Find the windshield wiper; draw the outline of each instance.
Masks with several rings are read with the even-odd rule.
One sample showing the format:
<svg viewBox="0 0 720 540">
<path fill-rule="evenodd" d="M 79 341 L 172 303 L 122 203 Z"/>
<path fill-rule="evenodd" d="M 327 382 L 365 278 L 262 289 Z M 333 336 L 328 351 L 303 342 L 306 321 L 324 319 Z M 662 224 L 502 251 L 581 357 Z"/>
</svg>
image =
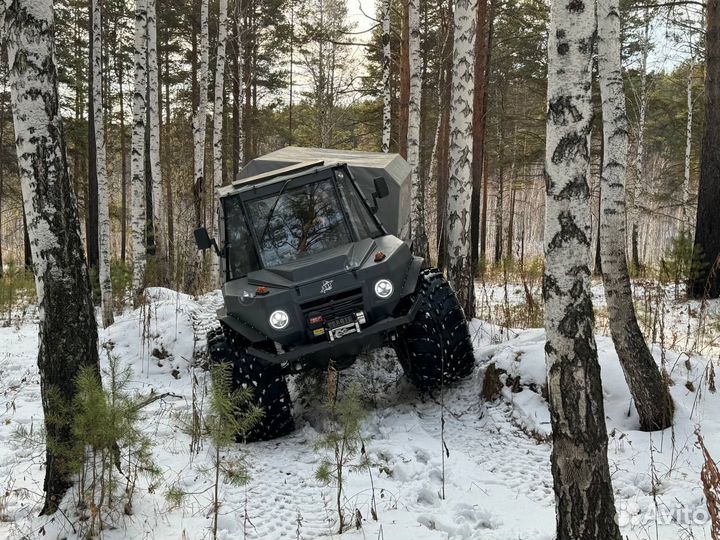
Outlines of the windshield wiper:
<svg viewBox="0 0 720 540">
<path fill-rule="evenodd" d="M 261 248 L 264 237 L 268 229 L 275 210 L 288 184 L 293 178 L 292 177 L 285 180 L 280 190 L 274 203 L 269 212 L 261 234 L 258 238 L 260 244 L 259 248 Z"/>
</svg>

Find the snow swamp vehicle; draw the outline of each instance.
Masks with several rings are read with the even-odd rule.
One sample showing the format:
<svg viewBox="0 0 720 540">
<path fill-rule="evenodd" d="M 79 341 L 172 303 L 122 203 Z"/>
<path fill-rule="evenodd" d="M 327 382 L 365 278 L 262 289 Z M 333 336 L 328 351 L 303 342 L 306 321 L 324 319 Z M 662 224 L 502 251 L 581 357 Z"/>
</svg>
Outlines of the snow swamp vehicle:
<svg viewBox="0 0 720 540">
<path fill-rule="evenodd" d="M 208 332 L 208 350 L 212 361 L 233 363 L 233 386 L 249 386 L 265 416 L 245 439 L 266 441 L 294 430 L 292 410 L 285 376 L 314 368 L 326 368 L 331 361 L 337 370 L 349 367 L 360 353 L 386 345 L 392 346 L 407 377 L 420 390 L 429 391 L 469 375 L 474 366 L 473 349 L 463 310 L 441 272 L 423 268 L 423 259 L 414 255 L 409 237 L 410 169 L 405 160 L 394 154 L 288 147 L 252 160 L 231 184 L 220 189 L 219 240 L 211 239 L 205 227 L 194 231 L 199 250 L 214 249 L 221 258 L 224 306 L 218 313 L 220 328 Z"/>
</svg>

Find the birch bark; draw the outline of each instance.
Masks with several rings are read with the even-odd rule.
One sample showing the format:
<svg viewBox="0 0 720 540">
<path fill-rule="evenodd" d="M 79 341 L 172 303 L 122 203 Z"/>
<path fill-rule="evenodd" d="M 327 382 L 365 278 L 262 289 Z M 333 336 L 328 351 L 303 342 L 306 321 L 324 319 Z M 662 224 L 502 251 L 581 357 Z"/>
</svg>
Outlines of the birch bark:
<svg viewBox="0 0 720 540">
<path fill-rule="evenodd" d="M 457 0 L 455 4 L 454 17 L 454 39 L 450 119 L 449 180 L 448 184 L 447 215 L 448 277 L 468 318 L 474 315 L 474 284 L 472 272 L 470 237 L 470 208 L 472 188 L 471 166 L 472 158 L 473 79 L 474 61 L 475 5 L 474 0 Z"/>
<path fill-rule="evenodd" d="M 103 326 L 106 327 L 114 323 L 111 271 L 111 231 L 109 211 L 109 186 L 106 163 L 106 152 L 103 111 L 102 85 L 102 7 L 99 0 L 92 0 L 93 50 L 93 63 L 92 67 L 93 87 L 93 113 L 94 117 L 96 152 L 95 151 L 98 188 L 98 218 L 99 232 L 98 236 L 99 268 L 99 277 L 101 296 L 101 307 Z"/>
<path fill-rule="evenodd" d="M 219 206 L 219 191 L 223 183 L 223 127 L 224 105 L 224 80 L 226 57 L 227 27 L 227 15 L 228 5 L 227 0 L 219 0 L 218 39 L 217 46 L 215 79 L 213 125 L 213 174 L 214 178 L 213 193 L 213 209 L 211 214 L 212 238 L 218 238 L 217 210 Z M 220 270 L 219 257 L 211 253 L 211 281 L 213 287 L 220 287 Z"/>
<path fill-rule="evenodd" d="M 136 0 L 135 9 L 134 62 L 133 123 L 131 158 L 131 214 L 130 218 L 131 240 L 133 259 L 133 274 L 132 283 L 134 302 L 137 304 L 143 291 L 145 278 L 146 254 L 145 236 L 146 232 L 146 197 L 145 150 L 147 71 L 147 0 Z"/>
<path fill-rule="evenodd" d="M 616 522 L 614 500 L 607 457 L 607 438 L 602 390 L 594 331 L 594 320 L 590 289 L 591 219 L 589 180 L 589 137 L 592 119 L 592 70 L 596 23 L 593 0 L 554 0 L 551 5 L 548 51 L 548 102 L 545 167 L 546 181 L 545 252 L 544 287 L 548 397 L 553 435 L 551 462 L 556 502 L 557 540 L 595 539 L 620 540 L 621 536 Z"/>
<path fill-rule="evenodd" d="M 601 181 L 600 242 L 603 280 L 612 338 L 639 417 L 641 429 L 648 431 L 664 429 L 671 425 L 673 413 L 672 399 L 638 325 L 633 302 L 626 253 L 625 181 L 628 146 L 628 125 L 621 62 L 620 21 L 619 0 L 597 0 L 598 32 L 598 60 L 603 120 L 603 147 L 604 151 Z"/>
<path fill-rule="evenodd" d="M 168 248 L 167 222 L 163 192 L 163 185 L 160 152 L 159 86 L 156 12 L 156 0 L 147 0 L 148 14 L 147 13 L 148 72 L 149 146 L 149 155 L 152 201 L 152 218 L 158 271 L 161 281 L 165 281 L 166 274 L 169 269 L 167 256 Z"/>
<path fill-rule="evenodd" d="M 429 244 L 427 234 L 425 216 L 425 184 L 420 173 L 420 125 L 422 90 L 422 77 L 420 48 L 421 44 L 419 5 L 419 0 L 409 0 L 408 4 L 409 16 L 409 50 L 410 84 L 407 145 L 408 151 L 408 163 L 411 169 L 411 195 L 412 207 L 410 216 L 414 253 L 422 257 L 429 262 Z"/>
<path fill-rule="evenodd" d="M 693 82 L 695 70 L 695 58 L 693 54 L 690 60 L 687 81 L 687 111 L 686 134 L 686 142 L 684 166 L 684 177 L 682 199 L 682 229 L 685 231 L 691 231 L 692 215 L 690 208 L 690 193 L 691 171 L 693 111 L 694 106 L 693 101 Z"/>
<path fill-rule="evenodd" d="M 390 148 L 391 130 L 391 65 L 390 22 L 391 0 L 383 0 L 382 7 L 382 23 L 383 63 L 383 123 L 382 146 L 382 151 L 388 153 Z"/>
<path fill-rule="evenodd" d="M 208 75 L 208 51 L 209 47 L 208 6 L 208 0 L 201 0 L 200 34 L 200 55 L 199 78 L 199 96 L 197 109 L 193 118 L 194 156 L 194 172 L 195 188 L 199 193 L 204 193 L 205 146 L 206 136 L 207 101 Z"/>
<path fill-rule="evenodd" d="M 54 513 L 62 497 L 72 483 L 72 470 L 66 459 L 76 445 L 71 429 L 76 378 L 81 368 L 88 367 L 99 373 L 96 325 L 87 266 L 81 238 L 77 203 L 68 168 L 64 134 L 58 99 L 58 75 L 54 60 L 55 25 L 52 0 L 16 0 L 0 3 L 0 29 L 6 40 L 18 167 L 36 282 L 39 328 L 38 364 L 46 433 L 45 503 L 42 514 Z M 58 407 L 68 408 L 68 415 L 57 415 Z"/>
</svg>

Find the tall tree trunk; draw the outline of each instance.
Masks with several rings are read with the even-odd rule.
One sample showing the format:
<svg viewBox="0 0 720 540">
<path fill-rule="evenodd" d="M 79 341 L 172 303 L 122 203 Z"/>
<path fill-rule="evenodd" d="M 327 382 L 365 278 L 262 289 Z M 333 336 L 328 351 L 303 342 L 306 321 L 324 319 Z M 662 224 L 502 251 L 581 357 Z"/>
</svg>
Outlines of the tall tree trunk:
<svg viewBox="0 0 720 540">
<path fill-rule="evenodd" d="M 120 214 L 121 230 L 120 248 L 121 254 L 121 262 L 125 265 L 126 259 L 127 233 L 127 193 L 128 189 L 127 172 L 127 149 L 125 123 L 125 101 L 123 89 L 124 83 L 124 68 L 122 55 L 116 52 L 115 57 L 116 70 L 118 79 L 118 92 L 120 120 L 120 140 L 121 162 L 121 210 Z"/>
<path fill-rule="evenodd" d="M 707 296 L 711 298 L 720 297 L 720 221 L 717 216 L 720 211 L 720 0 L 706 0 L 706 59 L 705 82 L 705 119 L 701 155 L 698 201 L 695 235 L 695 244 L 701 248 L 701 254 L 706 264 L 693 284 L 693 293 L 695 297 Z"/>
<path fill-rule="evenodd" d="M 410 13 L 409 0 L 401 0 L 402 18 L 400 53 L 400 78 L 399 101 L 398 134 L 398 152 L 402 157 L 407 159 L 408 155 L 408 148 L 407 144 L 409 121 L 410 91 L 410 54 L 409 50 L 410 30 L 410 23 L 409 19 Z"/>
<path fill-rule="evenodd" d="M 6 39 L 19 171 L 36 280 L 39 327 L 38 364 L 46 434 L 45 501 L 42 514 L 53 514 L 72 482 L 73 472 L 71 462 L 78 458 L 72 428 L 74 410 L 71 405 L 76 393 L 75 381 L 81 369 L 87 367 L 99 373 L 97 332 L 86 260 L 82 245 L 76 199 L 68 169 L 62 120 L 59 112 L 57 71 L 54 62 L 54 39 L 55 31 L 52 0 L 17 0 L 8 4 L 0 2 L 0 30 Z"/>
<path fill-rule="evenodd" d="M 438 138 L 437 162 L 436 217 L 436 229 L 438 260 L 438 267 L 443 270 L 447 265 L 447 197 L 449 178 L 449 150 L 450 128 L 450 112 L 452 88 L 452 69 L 454 25 L 453 18 L 452 2 L 448 2 L 447 10 L 443 10 L 447 18 L 444 24 L 446 28 L 444 45 L 442 49 L 440 66 L 442 75 L 439 82 L 440 100 L 440 120 Z"/>
<path fill-rule="evenodd" d="M 474 316 L 474 283 L 472 271 L 470 236 L 470 202 L 472 190 L 472 177 L 471 172 L 472 148 L 473 90 L 474 56 L 473 43 L 475 28 L 475 4 L 473 0 L 456 0 L 454 15 L 454 38 L 450 127 L 450 149 L 449 154 L 450 172 L 448 188 L 447 211 L 448 277 L 468 318 Z"/>
<path fill-rule="evenodd" d="M 131 161 L 131 212 L 130 223 L 133 260 L 133 271 L 132 284 L 134 303 L 138 302 L 143 291 L 145 279 L 146 253 L 146 181 L 145 158 L 146 126 L 147 61 L 147 0 L 136 0 L 135 7 L 134 66 L 133 125 Z"/>
<path fill-rule="evenodd" d="M 486 103 L 487 99 L 486 80 L 488 69 L 490 51 L 489 50 L 490 14 L 488 10 L 488 0 L 477 0 L 477 33 L 475 41 L 475 52 L 473 108 L 473 148 L 472 175 L 473 183 L 471 205 L 471 257 L 474 275 L 482 265 L 479 252 L 480 236 L 481 198 L 483 186 L 483 173 L 486 121 Z"/>
<path fill-rule="evenodd" d="M 208 22 L 208 0 L 201 0 L 200 29 L 200 58 L 198 92 L 198 103 L 193 119 L 194 159 L 194 179 L 196 198 L 200 200 L 200 215 L 196 215 L 197 221 L 197 226 L 201 226 L 205 220 L 201 213 L 204 205 L 205 181 L 205 155 L 206 133 L 207 104 L 208 72 L 209 27 Z"/>
<path fill-rule="evenodd" d="M 91 70 L 92 89 L 92 108 L 96 147 L 95 151 L 97 179 L 98 225 L 99 276 L 101 298 L 101 307 L 103 326 L 106 327 L 114 323 L 111 271 L 111 227 L 109 211 L 110 195 L 106 164 L 106 153 L 103 106 L 102 85 L 103 80 L 102 71 L 102 9 L 99 0 L 92 0 L 92 26 L 93 54 Z"/>
<path fill-rule="evenodd" d="M 383 33 L 382 37 L 383 47 L 383 118 L 382 145 L 382 151 L 388 153 L 390 149 L 391 133 L 392 122 L 391 121 L 391 41 L 390 24 L 391 0 L 383 0 L 382 9 L 382 27 Z"/>
<path fill-rule="evenodd" d="M 641 266 L 638 245 L 638 200 L 641 187 L 644 181 L 645 148 L 644 144 L 648 98 L 647 77 L 647 66 L 650 44 L 650 19 L 649 8 L 645 8 L 645 20 L 643 40 L 641 46 L 640 89 L 639 119 L 637 149 L 634 180 L 628 194 L 627 201 L 629 208 L 627 213 L 631 226 L 630 242 L 631 248 L 631 267 L 634 272 L 641 272 Z"/>
<path fill-rule="evenodd" d="M 420 173 L 420 127 L 422 90 L 420 17 L 419 12 L 419 0 L 408 0 L 409 20 L 410 91 L 407 142 L 407 156 L 411 171 L 411 198 L 412 204 L 411 215 L 411 231 L 413 242 L 413 252 L 428 262 L 429 260 L 429 245 L 425 217 L 425 208 L 426 202 L 425 183 Z"/>
<path fill-rule="evenodd" d="M 218 36 L 217 45 L 215 78 L 213 124 L 213 175 L 214 179 L 213 190 L 213 210 L 211 214 L 211 222 L 212 238 L 218 238 L 219 230 L 216 211 L 219 207 L 219 191 L 223 184 L 223 150 L 222 145 L 224 109 L 224 82 L 226 55 L 227 27 L 227 11 L 228 7 L 227 0 L 219 0 Z M 215 287 L 220 287 L 220 263 L 219 258 L 212 252 L 211 257 L 211 284 Z"/>
<path fill-rule="evenodd" d="M 0 90 L 0 278 L 2 278 L 4 274 L 3 258 L 2 253 L 3 248 L 2 209 L 4 190 L 4 137 L 5 115 L 5 105 L 6 81 L 4 78 Z"/>
<path fill-rule="evenodd" d="M 516 195 L 517 191 L 514 184 L 514 175 L 511 174 L 510 203 L 508 215 L 508 227 L 506 241 L 506 252 L 505 257 L 511 261 L 514 257 L 513 253 L 514 241 L 514 225 L 515 211 Z"/>
<path fill-rule="evenodd" d="M 691 213 L 689 212 L 690 200 L 691 169 L 692 161 L 692 137 L 693 115 L 693 82 L 695 70 L 695 58 L 693 54 L 690 60 L 690 64 L 688 70 L 686 96 L 687 94 L 687 111 L 686 134 L 686 142 L 684 168 L 684 177 L 681 207 L 682 227 L 682 231 L 690 231 L 692 220 Z"/>
<path fill-rule="evenodd" d="M 160 152 L 160 103 L 159 96 L 161 88 L 159 83 L 158 62 L 157 33 L 156 0 L 148 0 L 147 26 L 148 46 L 147 56 L 148 60 L 149 161 L 149 166 L 152 197 L 152 220 L 154 236 L 156 268 L 158 279 L 161 284 L 166 283 L 169 268 L 167 254 L 167 224 L 163 192 L 163 185 Z"/>
<path fill-rule="evenodd" d="M 593 47 L 596 31 L 594 2 L 587 0 L 562 1 L 554 0 L 551 5 L 551 13 L 548 46 L 548 104 L 545 169 L 546 177 L 545 264 L 544 287 L 548 396 L 553 438 L 551 461 L 556 504 L 557 540 L 621 540 L 621 535 L 615 519 L 615 507 L 607 456 L 607 437 L 600 371 L 594 334 L 594 318 L 590 291 L 591 223 L 590 193 L 588 181 L 590 158 L 589 144 L 592 116 L 592 79 Z"/>
<path fill-rule="evenodd" d="M 648 348 L 638 324 L 634 308 L 626 255 L 625 179 L 628 147 L 628 130 L 621 62 L 620 23 L 619 0 L 598 0 L 598 66 L 602 102 L 604 151 L 601 184 L 600 242 L 603 280 L 611 333 L 619 359 L 639 416 L 641 430 L 649 431 L 664 429 L 672 425 L 673 405 L 668 389 Z"/>
<path fill-rule="evenodd" d="M 90 72 L 88 74 L 88 138 L 87 142 L 88 152 L 88 187 L 86 229 L 86 235 L 88 264 L 92 268 L 98 268 L 99 256 L 99 235 L 98 231 L 99 223 L 97 161 L 96 151 L 97 147 L 96 134 L 96 126 L 94 122 L 95 111 L 94 98 L 96 81 Z M 89 37 L 88 58 L 89 72 L 93 69 L 95 52 L 93 0 L 88 0 L 89 22 Z M 96 90 L 102 94 L 102 86 Z M 101 85 L 101 81 L 98 78 L 97 83 Z"/>
</svg>

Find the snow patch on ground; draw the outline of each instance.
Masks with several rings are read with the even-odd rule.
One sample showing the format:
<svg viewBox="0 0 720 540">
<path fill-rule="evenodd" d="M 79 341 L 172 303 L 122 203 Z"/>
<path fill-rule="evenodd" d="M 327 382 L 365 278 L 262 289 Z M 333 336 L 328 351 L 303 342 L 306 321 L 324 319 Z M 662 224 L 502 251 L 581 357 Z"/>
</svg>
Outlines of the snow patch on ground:
<svg viewBox="0 0 720 540">
<path fill-rule="evenodd" d="M 343 538 L 429 539 L 550 539 L 554 537 L 554 498 L 550 471 L 549 414 L 542 393 L 545 377 L 543 330 L 507 331 L 476 319 L 470 326 L 477 355 L 474 375 L 436 396 L 421 398 L 402 375 L 390 351 L 384 350 L 361 359 L 341 376 L 344 384 L 361 383 L 371 405 L 362 429 L 373 470 L 350 475 L 346 487 L 347 507 L 360 511 L 362 529 L 345 532 Z M 141 394 L 166 393 L 170 396 L 150 405 L 144 430 L 156 441 L 153 453 L 164 474 L 161 483 L 139 485 L 131 516 L 125 516 L 102 536 L 107 539 L 152 538 L 165 540 L 209 538 L 212 448 L 207 441 L 197 455 L 191 454 L 182 419 L 191 411 L 193 378 L 201 390 L 209 385 L 208 374 L 194 366 L 203 353 L 205 332 L 215 324 L 215 311 L 223 302 L 218 292 L 196 298 L 165 289 L 149 289 L 144 307 L 124 314 L 99 335 L 104 348 L 134 369 L 133 389 Z M 682 511 L 697 518 L 707 514 L 700 480 L 701 454 L 695 446 L 694 430 L 700 425 L 711 454 L 720 457 L 720 401 L 708 388 L 709 360 L 653 350 L 658 362 L 664 362 L 674 381 L 672 392 L 677 407 L 674 429 L 652 434 L 637 432 L 637 418 L 610 339 L 601 335 L 598 340 L 610 444 L 609 457 L 623 533 L 630 539 L 656 537 L 652 511 L 665 510 L 680 514 L 680 523 L 659 524 L 657 538 L 709 537 L 708 523 L 682 522 Z M 322 456 L 313 447 L 324 425 L 304 384 L 299 379 L 291 381 L 298 431 L 279 440 L 234 447 L 226 458 L 246 456 L 252 481 L 245 487 L 222 486 L 220 539 L 263 539 L 337 537 L 334 510 L 334 488 L 321 485 L 314 477 Z M 37 370 L 37 325 L 31 322 L 12 328 L 0 328 L 0 538 L 74 538 L 69 521 L 62 516 L 37 518 L 42 492 L 42 447 L 25 444 L 14 435 L 18 427 L 36 430 L 42 423 Z M 485 403 L 480 396 L 485 370 L 492 361 L 518 382 L 514 389 L 505 385 L 498 400 Z M 164 495 L 172 485 L 190 493 L 179 508 L 171 508 Z M 371 520 L 370 508 L 374 488 L 379 520 Z M 69 496 L 63 505 L 72 521 Z"/>
</svg>

